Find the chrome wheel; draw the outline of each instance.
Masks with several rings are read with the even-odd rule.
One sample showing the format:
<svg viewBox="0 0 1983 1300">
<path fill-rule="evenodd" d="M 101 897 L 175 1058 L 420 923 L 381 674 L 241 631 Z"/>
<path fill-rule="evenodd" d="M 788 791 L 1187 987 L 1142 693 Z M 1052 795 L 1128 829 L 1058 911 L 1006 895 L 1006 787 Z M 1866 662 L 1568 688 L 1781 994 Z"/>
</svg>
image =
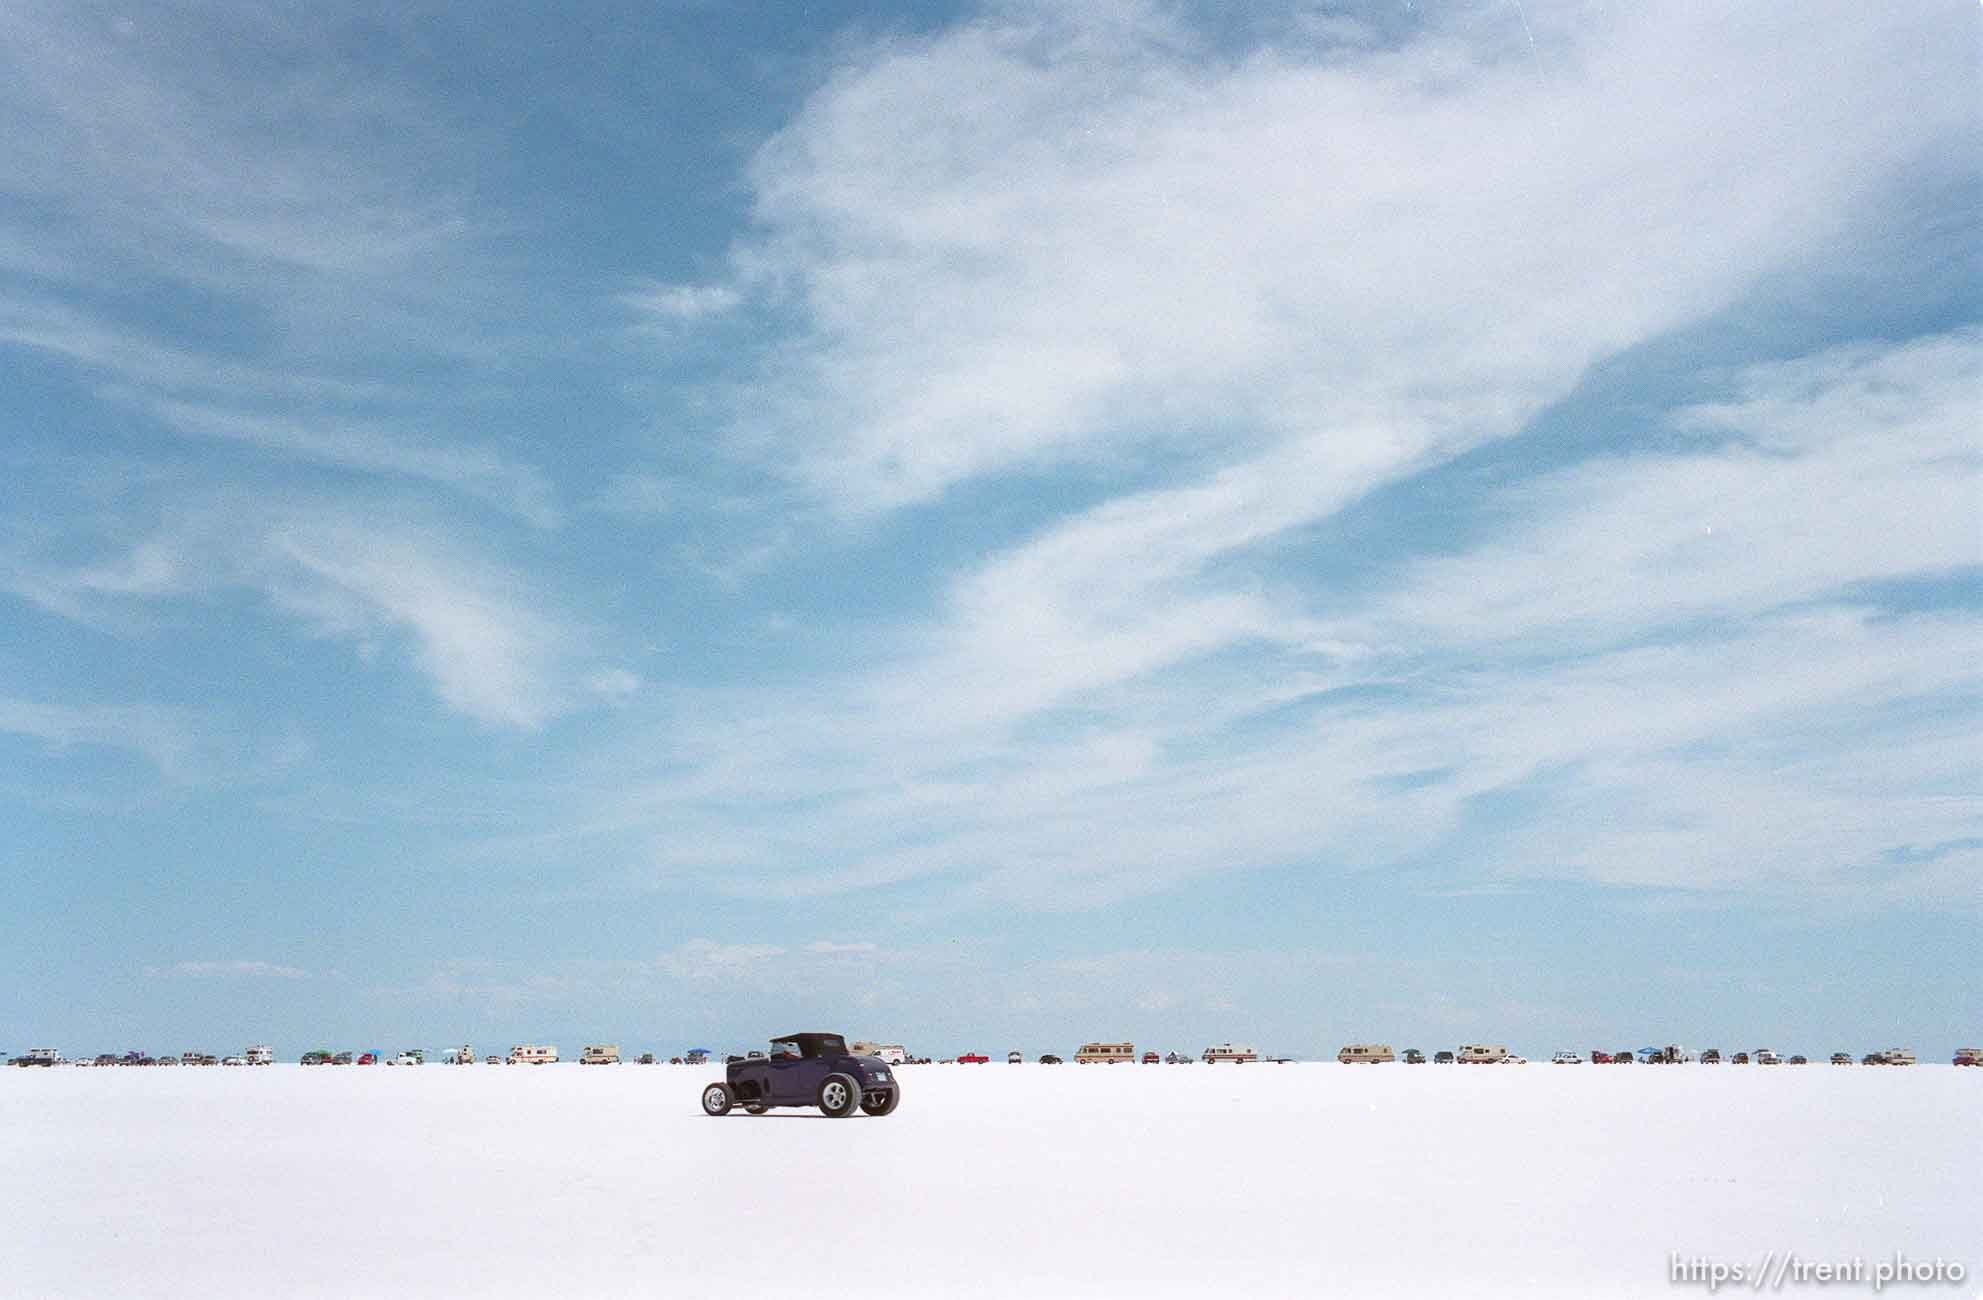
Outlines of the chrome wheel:
<svg viewBox="0 0 1983 1300">
<path fill-rule="evenodd" d="M 850 1094 L 846 1086 L 837 1081 L 830 1081 L 823 1087 L 821 1098 L 822 1103 L 827 1109 L 838 1112 L 848 1108 L 850 1101 Z"/>
</svg>

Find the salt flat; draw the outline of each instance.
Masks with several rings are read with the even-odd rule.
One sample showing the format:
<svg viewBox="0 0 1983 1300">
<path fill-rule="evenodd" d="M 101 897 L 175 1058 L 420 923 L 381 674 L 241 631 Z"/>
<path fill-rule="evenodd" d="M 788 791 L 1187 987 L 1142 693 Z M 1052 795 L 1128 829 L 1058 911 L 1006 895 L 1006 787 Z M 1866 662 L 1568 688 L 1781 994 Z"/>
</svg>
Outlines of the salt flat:
<svg viewBox="0 0 1983 1300">
<path fill-rule="evenodd" d="M 375 1296 L 653 1294 L 734 1284 L 790 1285 L 810 1295 L 1195 1295 L 1247 1288 L 1257 1295 L 1668 1295 L 1707 1290 L 1669 1282 L 1670 1253 L 1747 1263 L 1771 1249 L 1816 1259 L 1956 1257 L 1971 1271 L 1963 1287 L 1901 1288 L 1899 1294 L 1976 1295 L 1983 1263 L 1983 1070 L 1804 1067 L 1343 1067 L 1332 1063 L 1279 1066 L 929 1066 L 901 1068 L 906 1100 L 894 1117 L 829 1120 L 807 1110 L 709 1120 L 697 1109 L 698 1084 L 721 1071 L 671 1066 L 22 1070 L 0 1072 L 0 1293 L 24 1296 Z"/>
</svg>

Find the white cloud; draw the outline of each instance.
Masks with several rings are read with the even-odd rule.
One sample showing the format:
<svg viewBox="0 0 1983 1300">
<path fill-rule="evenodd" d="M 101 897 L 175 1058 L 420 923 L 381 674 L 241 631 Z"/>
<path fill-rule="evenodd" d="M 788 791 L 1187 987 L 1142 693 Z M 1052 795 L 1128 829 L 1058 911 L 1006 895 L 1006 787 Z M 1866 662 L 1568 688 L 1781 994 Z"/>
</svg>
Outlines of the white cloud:
<svg viewBox="0 0 1983 1300">
<path fill-rule="evenodd" d="M 585 681 L 586 688 L 595 694 L 609 699 L 622 700 L 639 692 L 644 683 L 638 675 L 624 669 L 615 668 L 599 671 L 589 676 Z"/>
<path fill-rule="evenodd" d="M 76 745 L 103 746 L 137 753 L 152 763 L 163 775 L 175 779 L 189 779 L 209 770 L 212 758 L 199 719 L 188 711 L 155 705 L 76 705 L 0 695 L 0 733 L 32 737 L 60 749 Z"/>
<path fill-rule="evenodd" d="M 233 587 L 259 592 L 275 610 L 302 621 L 316 634 L 353 641 L 368 655 L 406 642 L 413 662 L 448 706 L 483 723 L 532 729 L 575 706 L 587 678 L 610 691 L 626 682 L 590 661 L 584 634 L 526 582 L 438 526 L 417 526 L 390 505 L 361 512 L 348 506 L 210 495 L 169 509 L 162 524 L 122 546 L 112 559 L 80 567 L 15 564 L 10 587 L 56 613 L 86 617 L 129 604 L 198 597 Z"/>
<path fill-rule="evenodd" d="M 724 314 L 735 309 L 742 301 L 742 295 L 736 288 L 725 285 L 662 285 L 656 284 L 623 294 L 620 301 L 648 318 L 677 323 L 684 323 Z"/>
<path fill-rule="evenodd" d="M 1144 484 L 1054 522 L 954 578 L 937 615 L 867 673 L 832 689 L 714 700 L 684 725 L 716 740 L 701 771 L 654 781 L 636 802 L 671 819 L 656 871 L 789 898 L 945 878 L 958 902 L 1089 906 L 1204 872 L 1276 862 L 1329 869 L 1397 864 L 1450 847 L 1476 876 L 1564 874 L 1617 883 L 1945 898 L 1956 869 L 1882 864 L 1975 833 L 1975 809 L 1937 784 L 1964 747 L 1915 714 L 1975 689 L 1970 613 L 1891 617 L 1851 593 L 1856 584 L 1973 566 L 1975 337 L 1840 352 L 1749 376 L 1732 402 L 1675 416 L 1724 442 L 1696 454 L 1604 458 L 1497 500 L 1515 522 L 1458 556 L 1418 563 L 1355 604 L 1278 561 L 1277 545 L 1363 496 L 1522 427 L 1593 365 L 1738 303 L 1767 275 L 1820 260 L 1884 215 L 1889 180 L 1910 163 L 1961 144 L 1966 38 L 1941 10 L 1854 7 L 1660 10 L 1533 5 L 1534 49 L 1516 21 L 1437 20 L 1400 46 L 1284 43 L 1228 58 L 1165 13 L 1133 3 L 1070 11 L 1017 3 L 927 38 L 895 40 L 848 57 L 754 165 L 759 235 L 736 251 L 738 283 L 795 308 L 802 325 L 773 355 L 735 430 L 830 506 L 853 515 L 930 502 L 961 482 L 1078 464 Z M 721 792 L 740 788 L 796 810 L 778 832 L 742 823 Z"/>
<path fill-rule="evenodd" d="M 656 958 L 655 965 L 661 971 L 681 979 L 706 980 L 726 978 L 742 970 L 784 955 L 787 950 L 781 946 L 759 943 L 726 944 L 708 939 L 694 939 L 683 943 Z"/>
<path fill-rule="evenodd" d="M 617 825 L 666 824 L 656 873 L 735 892 L 797 898 L 938 880 L 954 906 L 1091 907 L 1207 872 L 1279 864 L 1330 872 L 1454 856 L 1463 885 L 1550 875 L 1626 885 L 1845 900 L 1973 902 L 1972 856 L 1983 822 L 1973 788 L 1980 623 L 1974 609 L 1886 610 L 1865 582 L 1942 574 L 1983 561 L 1974 527 L 1973 394 L 1983 340 L 1964 332 L 1898 346 L 1846 349 L 1741 377 L 1733 400 L 1675 415 L 1726 440 L 1691 453 L 1605 458 L 1543 477 L 1484 504 L 1507 523 L 1465 553 L 1404 568 L 1364 603 L 1322 616 L 1331 595 L 1288 577 L 1268 585 L 1150 557 L 1158 512 L 1138 498 L 1000 554 L 961 579 L 937 622 L 900 654 L 834 689 L 716 699 L 680 711 L 706 762 L 639 786 Z M 1228 533 L 1249 548 L 1243 513 L 1181 509 L 1180 533 Z M 738 789 L 786 811 L 774 830 L 732 801 Z M 1692 527 L 1702 511 L 1723 522 L 1733 544 L 1722 548 Z M 1157 580 L 1110 591 L 1108 559 Z"/>
<path fill-rule="evenodd" d="M 266 536 L 264 557 L 271 562 L 254 575 L 278 607 L 302 616 L 330 634 L 367 640 L 388 629 L 412 636 L 415 661 L 448 705 L 483 722 L 530 728 L 541 724 L 568 706 L 563 680 L 573 634 L 538 609 L 531 593 L 504 571 L 450 554 L 435 538 L 336 519 L 281 523 Z"/>
<path fill-rule="evenodd" d="M 119 327 L 72 306 L 31 298 L 0 301 L 0 342 L 29 348 L 104 372 L 124 384 L 164 393 L 222 394 L 287 399 L 369 401 L 392 395 L 390 388 L 376 381 L 334 378 L 314 373 L 277 369 L 217 358 L 192 347 L 176 346 L 132 329 Z"/>
<path fill-rule="evenodd" d="M 509 511 L 540 527 L 554 526 L 559 518 L 551 486 L 540 471 L 515 463 L 485 447 L 450 444 L 421 439 L 395 429 L 335 418 L 296 418 L 232 410 L 208 404 L 165 400 L 151 403 L 151 410 L 170 426 L 186 434 L 240 443 L 314 463 L 421 479 L 455 489 Z"/>
<path fill-rule="evenodd" d="M 146 967 L 146 975 L 156 978 L 182 977 L 199 978 L 258 978 L 294 980 L 308 978 L 309 972 L 300 968 L 255 960 L 222 960 L 218 961 L 182 961 L 166 967 Z"/>
<path fill-rule="evenodd" d="M 127 29 L 88 9 L 29 1 L 0 14 L 0 148 L 9 159 L 9 184 L 88 232 L 88 247 L 99 257 L 166 267 L 175 275 L 240 282 L 248 275 L 284 269 L 319 275 L 371 275 L 413 269 L 461 238 L 465 187 L 450 195 L 445 178 L 460 176 L 461 139 L 355 59 L 326 64 L 321 26 L 246 7 L 157 9 Z M 92 277 L 105 271 L 75 256 L 65 268 L 72 275 Z M 265 52 L 248 67 L 223 53 L 249 48 Z"/>
<path fill-rule="evenodd" d="M 1531 521 L 1502 540 L 1459 557 L 1417 565 L 1368 623 L 1332 626 L 1328 633 L 1349 640 L 1529 641 L 1541 636 L 1580 641 L 1638 634 L 1649 627 L 1766 609 L 1822 596 L 1855 582 L 1951 572 L 1983 561 L 1976 524 L 1976 485 L 1983 463 L 1976 436 L 1976 406 L 1983 392 L 1983 334 L 1962 332 L 1889 348 L 1854 347 L 1748 373 L 1735 400 L 1678 412 L 1675 423 L 1732 439 L 1713 452 L 1607 458 L 1546 479 L 1512 498 Z"/>
<path fill-rule="evenodd" d="M 479 371 L 480 392 L 465 392 L 463 357 L 485 362 L 546 345 L 517 324 L 510 270 L 497 270 L 488 251 L 489 227 L 506 221 L 484 195 L 467 220 L 475 132 L 433 105 L 414 101 L 386 58 L 351 59 L 345 14 L 267 13 L 237 6 L 160 8 L 128 27 L 87 9 L 29 1 L 0 13 L 0 154 L 8 159 L 6 190 L 17 201 L 0 223 L 0 264 L 16 239 L 41 248 L 36 289 L 17 279 L 0 284 L 0 354 L 14 346 L 81 367 L 109 408 L 96 418 L 121 430 L 134 406 L 181 434 L 233 443 L 311 463 L 436 483 L 549 528 L 559 515 L 544 474 L 493 447 L 454 437 L 446 427 L 520 367 Z M 397 385 L 412 358 L 426 359 L 417 394 Z"/>
<path fill-rule="evenodd" d="M 1512 429 L 1571 386 L 1589 363 L 1712 311 L 1838 231 L 1883 172 L 1964 130 L 1965 37 L 1928 10 L 1857 7 L 1652 10 L 1533 6 L 1551 61 L 1541 78 L 1517 25 L 1429 27 L 1403 47 L 1357 53 L 1290 43 L 1224 59 L 1160 9 L 1135 3 L 1067 8 L 1016 3 L 927 39 L 897 41 L 848 60 L 758 158 L 752 173 L 761 236 L 737 253 L 743 281 L 792 296 L 806 327 L 773 357 L 738 426 L 840 508 L 857 512 L 925 501 L 974 476 L 1167 450 L 1231 462 L 1230 506 L 1287 525 L 1330 510 L 1337 463 L 1380 474 Z"/>
</svg>

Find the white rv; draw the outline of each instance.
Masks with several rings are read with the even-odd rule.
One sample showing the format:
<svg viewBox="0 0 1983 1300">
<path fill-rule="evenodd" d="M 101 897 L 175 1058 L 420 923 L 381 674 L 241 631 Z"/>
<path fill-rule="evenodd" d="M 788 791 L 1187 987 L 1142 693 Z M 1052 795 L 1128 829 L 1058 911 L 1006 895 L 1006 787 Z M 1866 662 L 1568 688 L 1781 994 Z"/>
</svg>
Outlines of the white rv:
<svg viewBox="0 0 1983 1300">
<path fill-rule="evenodd" d="M 249 1046 L 244 1053 L 246 1064 L 256 1066 L 274 1064 L 273 1049 L 269 1044 Z"/>
<path fill-rule="evenodd" d="M 602 1045 L 587 1045 L 579 1063 L 587 1065 L 620 1064 L 621 1060 L 618 1046 L 610 1044 Z"/>
<path fill-rule="evenodd" d="M 1455 1058 L 1457 1063 L 1492 1064 L 1501 1062 L 1509 1056 L 1508 1049 L 1502 1045 L 1462 1045 L 1458 1050 Z"/>
<path fill-rule="evenodd" d="M 865 1040 L 858 1040 L 849 1045 L 850 1055 L 875 1057 L 889 1064 L 905 1064 L 909 1058 L 903 1045 L 887 1044 Z"/>
<path fill-rule="evenodd" d="M 1395 1061 L 1395 1055 L 1391 1046 L 1382 1044 L 1348 1044 L 1339 1051 L 1338 1058 L 1339 1062 L 1344 1064 L 1365 1063 L 1389 1063 Z"/>
<path fill-rule="evenodd" d="M 1916 1058 L 1910 1049 L 1902 1048 L 1889 1049 L 1882 1054 L 1885 1064 L 1910 1066 L 1916 1064 Z"/>
<path fill-rule="evenodd" d="M 1075 1059 L 1077 1063 L 1116 1063 L 1120 1062 L 1135 1063 L 1136 1055 L 1133 1043 L 1124 1042 L 1116 1043 L 1093 1042 L 1083 1045 L 1077 1052 Z"/>
<path fill-rule="evenodd" d="M 1213 1064 L 1224 1062 L 1241 1063 L 1256 1062 L 1260 1059 L 1257 1050 L 1251 1046 L 1226 1042 L 1209 1046 L 1203 1051 L 1201 1059 L 1204 1063 Z"/>
<path fill-rule="evenodd" d="M 538 1065 L 558 1062 L 557 1049 L 554 1045 L 513 1045 L 506 1063 Z"/>
</svg>

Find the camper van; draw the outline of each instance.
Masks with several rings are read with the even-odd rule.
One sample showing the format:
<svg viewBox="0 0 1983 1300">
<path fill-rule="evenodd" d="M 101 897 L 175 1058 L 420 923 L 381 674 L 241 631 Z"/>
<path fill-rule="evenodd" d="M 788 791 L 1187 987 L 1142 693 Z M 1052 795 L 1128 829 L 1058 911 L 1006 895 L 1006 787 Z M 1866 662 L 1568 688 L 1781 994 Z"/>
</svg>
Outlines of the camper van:
<svg viewBox="0 0 1983 1300">
<path fill-rule="evenodd" d="M 1458 1063 L 1487 1064 L 1499 1063 L 1510 1055 L 1504 1045 L 1462 1045 L 1458 1050 L 1455 1058 Z"/>
<path fill-rule="evenodd" d="M 606 1044 L 604 1045 L 587 1045 L 579 1063 L 587 1065 L 621 1064 L 620 1054 L 617 1045 Z"/>
<path fill-rule="evenodd" d="M 1342 1047 L 1338 1054 L 1339 1063 L 1347 1064 L 1362 1063 L 1388 1063 L 1396 1060 L 1391 1046 L 1382 1044 L 1350 1044 Z"/>
<path fill-rule="evenodd" d="M 1902 1048 L 1894 1048 L 1882 1053 L 1885 1065 L 1905 1065 L 1910 1066 L 1916 1064 L 1916 1058 L 1910 1049 Z"/>
<path fill-rule="evenodd" d="M 557 1048 L 553 1045 L 514 1045 L 506 1063 L 539 1065 L 558 1062 Z"/>
<path fill-rule="evenodd" d="M 272 1065 L 274 1061 L 273 1050 L 270 1045 L 263 1044 L 249 1046 L 244 1054 L 246 1063 L 251 1066 Z"/>
<path fill-rule="evenodd" d="M 1201 1059 L 1204 1063 L 1213 1064 L 1223 1062 L 1241 1063 L 1256 1062 L 1260 1059 L 1257 1051 L 1254 1047 L 1226 1042 L 1207 1047 L 1202 1054 Z"/>
<path fill-rule="evenodd" d="M 1076 1063 L 1134 1063 L 1137 1059 L 1133 1043 L 1109 1043 L 1095 1042 L 1082 1045 L 1075 1057 Z"/>
</svg>

